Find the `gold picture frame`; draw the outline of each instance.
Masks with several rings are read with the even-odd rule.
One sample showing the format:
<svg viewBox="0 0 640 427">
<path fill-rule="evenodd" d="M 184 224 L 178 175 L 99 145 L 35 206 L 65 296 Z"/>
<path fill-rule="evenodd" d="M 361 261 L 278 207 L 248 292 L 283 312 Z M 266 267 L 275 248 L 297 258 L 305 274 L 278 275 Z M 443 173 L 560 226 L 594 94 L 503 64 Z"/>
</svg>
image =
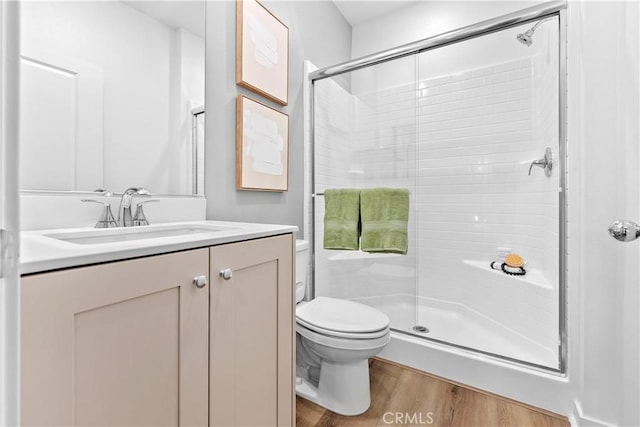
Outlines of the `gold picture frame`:
<svg viewBox="0 0 640 427">
<path fill-rule="evenodd" d="M 236 158 L 236 190 L 250 190 L 283 192 L 288 190 L 289 136 L 289 119 L 288 115 L 264 104 L 239 94 L 237 100 Z"/>
<path fill-rule="evenodd" d="M 255 92 L 283 106 L 288 104 L 289 43 L 289 28 L 256 0 L 237 0 L 236 5 L 236 80 L 237 84 Z"/>
</svg>

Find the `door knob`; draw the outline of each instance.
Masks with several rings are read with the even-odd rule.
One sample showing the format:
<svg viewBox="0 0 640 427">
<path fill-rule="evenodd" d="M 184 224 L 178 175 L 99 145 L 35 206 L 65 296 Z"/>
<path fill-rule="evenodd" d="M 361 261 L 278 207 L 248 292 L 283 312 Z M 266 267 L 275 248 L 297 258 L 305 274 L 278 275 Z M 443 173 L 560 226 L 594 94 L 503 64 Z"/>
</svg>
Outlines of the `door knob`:
<svg viewBox="0 0 640 427">
<path fill-rule="evenodd" d="M 640 226 L 634 222 L 627 220 L 616 220 L 609 226 L 608 230 L 611 236 L 615 238 L 616 240 L 624 242 L 629 242 L 637 239 L 640 235 Z"/>
<path fill-rule="evenodd" d="M 226 268 L 220 271 L 220 275 L 224 280 L 228 280 L 232 278 L 233 274 L 231 269 L 230 268 Z"/>
<path fill-rule="evenodd" d="M 203 275 L 199 276 L 197 276 L 193 278 L 193 284 L 198 288 L 203 288 L 208 284 L 207 279 L 207 277 Z"/>
</svg>

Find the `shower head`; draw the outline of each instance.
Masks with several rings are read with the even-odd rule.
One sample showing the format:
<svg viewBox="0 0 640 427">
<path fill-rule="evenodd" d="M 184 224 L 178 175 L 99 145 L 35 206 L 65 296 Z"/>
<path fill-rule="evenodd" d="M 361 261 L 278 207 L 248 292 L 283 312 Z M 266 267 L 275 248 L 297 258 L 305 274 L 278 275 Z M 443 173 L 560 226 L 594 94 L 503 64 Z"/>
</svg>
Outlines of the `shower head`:
<svg viewBox="0 0 640 427">
<path fill-rule="evenodd" d="M 516 39 L 527 46 L 530 46 L 533 42 L 532 36 L 533 34 L 533 30 L 529 30 L 524 33 L 518 34 Z"/>
<path fill-rule="evenodd" d="M 543 23 L 546 19 L 545 19 L 538 22 L 531 28 L 525 32 L 517 35 L 517 40 L 529 47 L 533 43 L 533 39 L 532 37 L 535 31 L 539 25 Z"/>
</svg>

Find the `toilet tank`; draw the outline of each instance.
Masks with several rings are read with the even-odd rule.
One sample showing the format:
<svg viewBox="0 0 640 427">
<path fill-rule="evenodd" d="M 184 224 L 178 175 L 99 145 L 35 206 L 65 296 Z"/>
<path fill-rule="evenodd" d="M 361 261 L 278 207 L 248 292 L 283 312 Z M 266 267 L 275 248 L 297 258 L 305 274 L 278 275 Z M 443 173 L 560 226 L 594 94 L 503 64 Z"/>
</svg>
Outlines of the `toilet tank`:
<svg viewBox="0 0 640 427">
<path fill-rule="evenodd" d="M 300 302 L 304 297 L 306 288 L 309 263 L 309 241 L 297 239 L 296 242 L 296 302 Z"/>
</svg>

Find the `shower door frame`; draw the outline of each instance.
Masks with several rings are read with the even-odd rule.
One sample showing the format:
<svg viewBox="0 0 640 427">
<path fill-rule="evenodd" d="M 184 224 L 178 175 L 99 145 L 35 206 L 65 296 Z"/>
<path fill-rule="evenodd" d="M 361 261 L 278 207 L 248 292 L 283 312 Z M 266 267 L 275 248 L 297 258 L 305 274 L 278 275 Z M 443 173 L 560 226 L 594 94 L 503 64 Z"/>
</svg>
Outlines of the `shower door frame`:
<svg viewBox="0 0 640 427">
<path fill-rule="evenodd" d="M 559 167 L 559 319 L 558 368 L 544 366 L 533 363 L 426 337 L 420 337 L 427 340 L 489 356 L 507 362 L 561 375 L 565 375 L 567 371 L 567 275 L 566 254 L 567 236 L 567 193 L 566 182 L 567 160 L 567 90 L 566 14 L 567 0 L 554 0 L 447 32 L 431 37 L 342 63 L 320 69 L 309 73 L 308 95 L 310 100 L 310 133 L 309 137 L 311 158 L 309 171 L 311 191 L 310 226 L 312 230 L 307 234 L 310 241 L 311 269 L 311 289 L 308 296 L 315 297 L 315 206 L 315 198 L 322 193 L 316 193 L 315 180 L 314 94 L 314 86 L 317 81 L 364 68 L 479 37 L 527 23 L 547 18 L 558 17 L 559 33 L 559 68 L 559 127 L 558 131 L 559 145 L 558 161 Z"/>
</svg>

